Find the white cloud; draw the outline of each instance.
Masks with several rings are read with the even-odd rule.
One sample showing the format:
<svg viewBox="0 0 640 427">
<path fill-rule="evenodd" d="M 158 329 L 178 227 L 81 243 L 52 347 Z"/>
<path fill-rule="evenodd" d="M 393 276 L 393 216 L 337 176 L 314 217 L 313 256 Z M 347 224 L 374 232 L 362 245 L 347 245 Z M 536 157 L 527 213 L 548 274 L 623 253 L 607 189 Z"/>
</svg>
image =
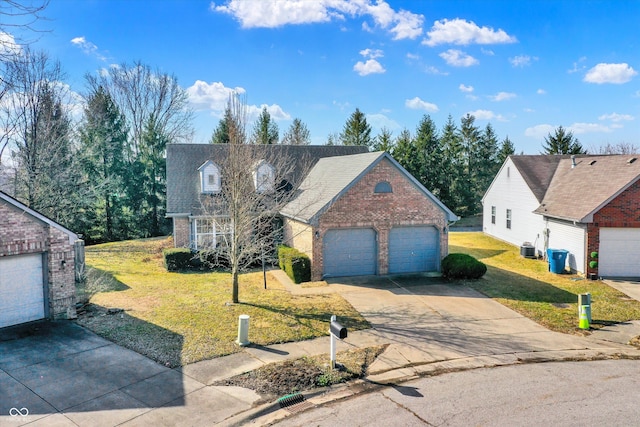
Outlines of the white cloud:
<svg viewBox="0 0 640 427">
<path fill-rule="evenodd" d="M 500 92 L 495 95 L 488 97 L 492 100 L 498 102 L 507 100 L 515 98 L 517 95 L 514 93 L 504 92 Z"/>
<path fill-rule="evenodd" d="M 337 21 L 342 21 L 349 17 L 371 17 L 377 26 L 392 33 L 394 40 L 409 39 L 414 39 L 422 34 L 423 16 L 403 10 L 394 11 L 385 0 L 372 1 L 368 0 L 351 1 L 347 0 L 313 0 L 263 1 L 228 0 L 219 6 L 212 2 L 210 6 L 210 10 L 231 15 L 238 20 L 243 28 L 275 28 L 287 25 L 296 25 Z M 363 31 L 373 31 L 367 23 L 363 23 Z"/>
<path fill-rule="evenodd" d="M 259 106 L 253 105 L 247 106 L 247 120 L 250 122 L 257 120 L 261 113 L 264 107 L 269 113 L 271 118 L 276 121 L 287 120 L 291 120 L 291 115 L 285 112 L 279 105 L 275 104 L 269 105 L 263 104 Z"/>
<path fill-rule="evenodd" d="M 105 56 L 101 54 L 98 50 L 98 48 L 95 44 L 91 42 L 86 40 L 87 39 L 83 36 L 73 38 L 70 42 L 74 45 L 80 48 L 84 53 L 88 55 L 92 55 L 96 56 L 99 60 L 103 61 L 107 60 Z"/>
<path fill-rule="evenodd" d="M 481 120 L 490 120 L 495 119 L 499 121 L 507 121 L 505 117 L 499 114 L 495 114 L 494 111 L 478 109 L 480 110 L 471 111 L 466 113 L 465 115 L 468 114 L 473 115 L 476 119 Z"/>
<path fill-rule="evenodd" d="M 629 82 L 634 76 L 638 74 L 635 70 L 626 63 L 613 64 L 611 63 L 600 63 L 588 71 L 583 80 L 586 82 L 600 84 L 606 83 L 621 84 Z"/>
<path fill-rule="evenodd" d="M 435 104 L 427 102 L 422 100 L 418 97 L 413 98 L 405 100 L 405 105 L 407 108 L 419 110 L 424 110 L 430 112 L 438 112 L 439 110 L 438 106 Z"/>
<path fill-rule="evenodd" d="M 493 51 L 493 50 L 482 48 L 481 47 L 481 52 L 486 55 L 489 56 L 493 56 L 496 54 Z"/>
<path fill-rule="evenodd" d="M 587 67 L 584 65 L 579 65 L 584 62 L 587 58 L 583 56 L 578 61 L 573 63 L 573 67 L 567 71 L 570 74 L 578 72 L 583 70 Z"/>
<path fill-rule="evenodd" d="M 189 98 L 190 103 L 195 110 L 210 110 L 220 116 L 224 111 L 227 105 L 230 96 L 234 94 L 244 94 L 246 90 L 240 87 L 232 88 L 225 87 L 222 82 L 216 82 L 208 83 L 204 81 L 198 80 L 185 90 Z"/>
<path fill-rule="evenodd" d="M 463 92 L 470 93 L 474 91 L 474 87 L 472 86 L 465 86 L 464 84 L 460 84 L 459 86 L 459 90 Z"/>
<path fill-rule="evenodd" d="M 581 134 L 590 133 L 608 133 L 613 131 L 609 127 L 596 123 L 575 123 L 570 126 L 566 128 L 577 135 Z"/>
<path fill-rule="evenodd" d="M 541 139 L 547 136 L 548 134 L 553 133 L 556 127 L 548 124 L 540 124 L 535 126 L 527 128 L 524 132 L 525 136 Z"/>
<path fill-rule="evenodd" d="M 379 74 L 387 72 L 380 63 L 374 59 L 370 59 L 365 62 L 359 61 L 354 65 L 353 70 L 359 73 L 359 75 L 363 76 L 371 74 Z"/>
<path fill-rule="evenodd" d="M 379 49 L 367 49 L 369 48 L 362 50 L 358 53 L 363 56 L 367 58 L 374 59 L 384 56 L 383 51 Z"/>
<path fill-rule="evenodd" d="M 601 120 L 609 120 L 615 122 L 627 121 L 631 121 L 634 120 L 634 117 L 630 115 L 626 114 L 610 113 L 612 114 L 607 114 L 599 116 L 598 119 Z"/>
<path fill-rule="evenodd" d="M 446 19 L 434 22 L 432 29 L 427 34 L 427 38 L 422 43 L 429 46 L 435 46 L 441 44 L 454 44 L 458 45 L 479 44 L 492 44 L 513 43 L 518 40 L 514 37 L 508 35 L 503 29 L 495 30 L 489 27 L 480 27 L 472 21 L 468 21 L 457 18 L 452 20 Z"/>
<path fill-rule="evenodd" d="M 22 53 L 22 49 L 20 45 L 16 41 L 12 34 L 0 31 L 0 55 L 5 56 L 19 55 Z"/>
<path fill-rule="evenodd" d="M 420 59 L 420 56 L 416 54 L 408 53 L 407 52 L 406 57 L 411 60 L 416 60 Z"/>
<path fill-rule="evenodd" d="M 532 60 L 537 62 L 538 58 L 537 57 L 533 57 L 526 55 L 520 55 L 512 58 L 509 58 L 509 62 L 511 63 L 513 67 L 523 67 L 531 65 Z"/>
<path fill-rule="evenodd" d="M 386 128 L 392 131 L 401 129 L 400 124 L 395 121 L 396 120 L 391 119 L 384 114 L 378 113 L 374 114 L 367 114 L 366 117 L 368 123 L 374 128 L 379 129 Z"/>
<path fill-rule="evenodd" d="M 535 92 L 539 95 L 543 95 L 547 93 L 546 90 L 539 88 L 541 89 L 539 89 Z"/>
<path fill-rule="evenodd" d="M 462 51 L 455 49 L 450 49 L 446 51 L 439 54 L 439 56 L 445 60 L 448 65 L 460 67 L 467 67 L 479 64 L 479 61 L 471 56 Z"/>
<path fill-rule="evenodd" d="M 450 73 L 443 71 L 439 70 L 437 67 L 433 66 L 426 66 L 424 70 L 426 73 L 436 75 L 447 75 Z"/>
</svg>

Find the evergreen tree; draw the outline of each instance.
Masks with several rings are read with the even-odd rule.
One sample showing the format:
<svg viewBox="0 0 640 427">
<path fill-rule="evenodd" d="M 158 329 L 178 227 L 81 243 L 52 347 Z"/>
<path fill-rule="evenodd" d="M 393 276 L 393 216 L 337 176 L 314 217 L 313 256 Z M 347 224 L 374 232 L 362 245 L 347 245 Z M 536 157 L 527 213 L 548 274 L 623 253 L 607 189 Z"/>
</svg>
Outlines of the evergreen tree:
<svg viewBox="0 0 640 427">
<path fill-rule="evenodd" d="M 365 115 L 357 108 L 344 125 L 343 131 L 340 135 L 340 140 L 343 145 L 361 145 L 370 147 L 372 145 L 371 128 L 366 119 Z"/>
<path fill-rule="evenodd" d="M 515 154 L 515 149 L 514 145 L 511 141 L 507 135 L 501 144 L 500 149 L 498 153 L 498 162 L 500 165 L 503 164 L 506 159 L 511 155 Z"/>
<path fill-rule="evenodd" d="M 573 135 L 573 133 L 565 129 L 561 126 L 555 129 L 554 134 L 549 133 L 543 144 L 543 154 L 549 154 L 553 155 L 558 154 L 586 154 L 587 152 Z"/>
<path fill-rule="evenodd" d="M 459 135 L 461 144 L 461 164 L 460 175 L 456 178 L 459 182 L 457 190 L 460 194 L 460 203 L 459 210 L 464 215 L 474 215 L 478 210 L 476 203 L 476 181 L 474 180 L 475 170 L 479 165 L 478 158 L 475 152 L 480 139 L 480 131 L 475 125 L 475 116 L 468 114 L 461 119 L 461 126 L 459 131 Z"/>
<path fill-rule="evenodd" d="M 84 121 L 80 131 L 81 156 L 82 166 L 86 179 L 90 183 L 91 197 L 92 202 L 87 208 L 83 234 L 88 242 L 103 241 L 110 241 L 128 238 L 128 228 L 124 198 L 126 191 L 124 177 L 128 171 L 125 166 L 124 151 L 127 141 L 127 134 L 124 122 L 124 118 L 110 96 L 102 87 L 98 87 L 88 98 L 84 113 Z"/>
<path fill-rule="evenodd" d="M 282 140 L 282 144 L 295 145 L 308 145 L 311 143 L 309 130 L 305 124 L 299 119 L 295 118 L 292 123 L 289 129 L 285 134 Z"/>
<path fill-rule="evenodd" d="M 327 137 L 327 141 L 326 139 L 325 145 L 330 146 L 339 145 L 340 139 L 340 135 L 336 132 L 331 132 Z"/>
<path fill-rule="evenodd" d="M 210 140 L 210 144 L 216 144 L 229 143 L 230 139 L 229 132 L 229 124 L 232 119 L 230 110 L 228 106 L 225 109 L 224 117 L 219 121 L 218 125 L 214 131 Z"/>
<path fill-rule="evenodd" d="M 491 124 L 489 122 L 482 132 L 476 148 L 474 150 L 475 166 L 472 172 L 472 177 L 476 193 L 475 206 L 474 211 L 478 212 L 481 211 L 481 200 L 484 194 L 493 180 L 501 165 L 499 158 L 498 138 Z"/>
<path fill-rule="evenodd" d="M 392 133 L 388 128 L 382 128 L 380 134 L 377 135 L 374 141 L 373 147 L 373 151 L 385 151 L 390 153 L 393 151 L 394 145 Z"/>
<path fill-rule="evenodd" d="M 462 185 L 463 168 L 464 168 L 462 144 L 457 127 L 451 115 L 449 115 L 447 121 L 440 134 L 440 140 L 443 148 L 444 156 L 442 167 L 443 184 L 441 188 L 440 200 L 448 207 L 458 214 L 461 201 L 460 194 L 458 190 Z"/>
<path fill-rule="evenodd" d="M 252 141 L 255 144 L 277 144 L 279 139 L 279 133 L 277 124 L 271 120 L 271 116 L 266 107 L 263 107 L 262 111 L 254 126 Z"/>
<path fill-rule="evenodd" d="M 393 149 L 391 153 L 395 160 L 406 169 L 409 173 L 415 177 L 418 170 L 417 162 L 415 161 L 416 155 L 416 149 L 413 138 L 410 131 L 406 129 L 403 129 L 396 139 Z"/>
<path fill-rule="evenodd" d="M 425 115 L 421 120 L 416 131 L 415 141 L 414 143 L 416 151 L 415 156 L 416 167 L 415 177 L 430 191 L 439 197 L 444 183 L 444 178 L 442 175 L 442 166 L 444 159 L 444 154 L 435 124 L 429 115 Z"/>
</svg>

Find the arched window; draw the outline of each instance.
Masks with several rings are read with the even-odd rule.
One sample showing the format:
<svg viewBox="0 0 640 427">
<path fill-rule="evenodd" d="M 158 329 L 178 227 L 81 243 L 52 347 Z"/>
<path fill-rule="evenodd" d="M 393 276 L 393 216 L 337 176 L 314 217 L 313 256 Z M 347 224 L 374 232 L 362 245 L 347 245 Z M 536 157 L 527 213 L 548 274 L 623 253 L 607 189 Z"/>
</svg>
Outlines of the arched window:
<svg viewBox="0 0 640 427">
<path fill-rule="evenodd" d="M 390 183 L 386 181 L 382 181 L 378 183 L 377 183 L 374 190 L 374 193 L 392 193 L 392 187 Z"/>
<path fill-rule="evenodd" d="M 199 168 L 200 173 L 201 189 L 201 193 L 218 193 L 221 189 L 221 180 L 220 171 L 217 165 L 213 161 L 209 160 Z"/>
<path fill-rule="evenodd" d="M 275 190 L 275 168 L 265 161 L 262 160 L 257 163 L 253 173 L 254 183 L 255 188 L 258 193 L 269 193 Z"/>
</svg>

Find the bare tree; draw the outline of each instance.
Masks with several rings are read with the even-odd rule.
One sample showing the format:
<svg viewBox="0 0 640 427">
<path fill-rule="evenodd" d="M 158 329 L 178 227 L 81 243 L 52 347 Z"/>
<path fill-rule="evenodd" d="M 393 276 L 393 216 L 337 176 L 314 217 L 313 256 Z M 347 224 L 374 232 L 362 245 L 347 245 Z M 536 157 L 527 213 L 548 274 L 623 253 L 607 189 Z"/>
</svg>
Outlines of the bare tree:
<svg viewBox="0 0 640 427">
<path fill-rule="evenodd" d="M 276 146 L 247 143 L 246 126 L 246 102 L 237 96 L 231 96 L 228 107 L 232 120 L 229 129 L 229 144 L 225 144 L 225 156 L 215 160 L 220 168 L 221 182 L 221 189 L 218 194 L 207 196 L 202 201 L 204 211 L 216 222 L 215 226 L 218 231 L 215 248 L 211 248 L 210 252 L 226 260 L 231 268 L 233 286 L 232 300 L 235 304 L 239 302 L 239 273 L 260 260 L 265 250 L 273 259 L 274 244 L 282 230 L 278 220 L 278 214 L 282 207 L 292 199 L 296 182 L 296 168 L 300 177 L 301 163 L 295 164 L 287 153 L 287 146 Z"/>
<path fill-rule="evenodd" d="M 599 147 L 593 151 L 599 154 L 635 154 L 640 153 L 640 148 L 634 144 L 625 142 L 621 142 L 616 144 L 607 143 L 606 145 Z"/>
<path fill-rule="evenodd" d="M 40 31 L 35 28 L 35 23 L 42 18 L 42 13 L 48 5 L 49 0 L 35 1 L 2 0 L 0 3 L 0 62 L 11 62 L 19 55 L 22 48 L 28 46 L 31 41 L 23 36 L 16 36 L 16 32 L 27 33 L 36 33 Z"/>
</svg>

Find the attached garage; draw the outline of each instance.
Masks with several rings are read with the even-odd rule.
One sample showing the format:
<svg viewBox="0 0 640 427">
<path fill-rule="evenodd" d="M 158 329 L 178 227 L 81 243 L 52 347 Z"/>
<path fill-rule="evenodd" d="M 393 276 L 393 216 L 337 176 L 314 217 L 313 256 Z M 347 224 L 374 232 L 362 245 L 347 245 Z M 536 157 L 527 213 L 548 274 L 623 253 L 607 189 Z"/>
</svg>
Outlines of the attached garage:
<svg viewBox="0 0 640 427">
<path fill-rule="evenodd" d="M 600 276 L 605 277 L 631 277 L 635 278 L 640 277 L 640 262 L 638 262 L 640 255 L 640 228 L 600 228 L 600 246 L 598 264 L 598 271 Z"/>
<path fill-rule="evenodd" d="M 0 328 L 45 318 L 45 292 L 43 271 L 42 254 L 31 254 L 5 257 L 0 259 Z"/>
<path fill-rule="evenodd" d="M 438 271 L 439 263 L 439 244 L 440 240 L 438 231 L 435 227 L 429 226 L 422 226 L 418 227 L 395 227 L 390 230 L 389 235 L 389 273 L 409 273 L 431 271 Z"/>
<path fill-rule="evenodd" d="M 350 228 L 348 229 L 331 229 L 326 232 L 323 241 L 323 248 L 324 272 L 323 276 L 328 277 L 347 276 L 370 275 L 376 274 L 377 270 L 377 255 L 376 232 L 371 228 Z"/>
</svg>

